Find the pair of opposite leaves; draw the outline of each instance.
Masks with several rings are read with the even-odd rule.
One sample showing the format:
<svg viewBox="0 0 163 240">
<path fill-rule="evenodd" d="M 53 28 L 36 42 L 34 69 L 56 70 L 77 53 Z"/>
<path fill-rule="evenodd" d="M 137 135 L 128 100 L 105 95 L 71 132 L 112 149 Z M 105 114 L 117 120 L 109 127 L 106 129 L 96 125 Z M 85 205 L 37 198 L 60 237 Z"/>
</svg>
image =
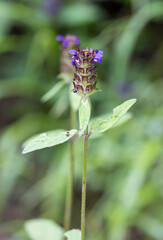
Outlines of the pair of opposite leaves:
<svg viewBox="0 0 163 240">
<path fill-rule="evenodd" d="M 90 117 L 91 113 L 91 107 L 89 99 L 82 99 L 80 103 L 79 110 L 79 122 L 80 130 L 74 129 L 72 129 L 68 131 L 62 129 L 50 131 L 40 134 L 37 135 L 31 138 L 24 143 L 24 147 L 23 154 L 37 150 L 45 148 L 54 146 L 65 142 L 72 138 L 76 133 L 79 137 L 82 136 L 86 128 L 89 124 Z M 136 101 L 136 99 L 131 99 L 127 101 L 126 101 L 120 105 L 113 109 L 113 113 L 108 115 L 109 116 L 103 116 L 99 117 L 90 124 L 89 129 L 90 135 L 94 135 L 102 133 L 115 126 L 121 121 L 123 123 L 123 119 L 125 114 Z"/>
</svg>

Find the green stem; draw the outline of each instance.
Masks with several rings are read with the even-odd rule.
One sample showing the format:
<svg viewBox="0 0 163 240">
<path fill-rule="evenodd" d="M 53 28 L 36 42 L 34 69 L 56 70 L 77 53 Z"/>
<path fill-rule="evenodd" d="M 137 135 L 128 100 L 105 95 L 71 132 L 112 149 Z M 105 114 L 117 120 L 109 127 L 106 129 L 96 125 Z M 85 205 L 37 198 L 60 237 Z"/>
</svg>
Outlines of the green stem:
<svg viewBox="0 0 163 240">
<path fill-rule="evenodd" d="M 82 198 L 81 215 L 81 240 L 85 240 L 85 220 L 86 204 L 86 164 L 87 154 L 87 150 L 88 134 L 88 125 L 84 133 L 84 155 L 83 168 L 83 172 L 82 189 Z"/>
<path fill-rule="evenodd" d="M 70 144 L 70 163 L 69 172 L 67 188 L 66 202 L 65 206 L 64 223 L 64 230 L 67 231 L 70 229 L 71 219 L 72 211 L 72 207 L 73 191 L 73 187 L 74 169 L 74 141 L 71 141 Z M 75 113 L 71 106 L 70 113 L 70 121 L 71 129 L 73 129 L 75 125 Z"/>
</svg>

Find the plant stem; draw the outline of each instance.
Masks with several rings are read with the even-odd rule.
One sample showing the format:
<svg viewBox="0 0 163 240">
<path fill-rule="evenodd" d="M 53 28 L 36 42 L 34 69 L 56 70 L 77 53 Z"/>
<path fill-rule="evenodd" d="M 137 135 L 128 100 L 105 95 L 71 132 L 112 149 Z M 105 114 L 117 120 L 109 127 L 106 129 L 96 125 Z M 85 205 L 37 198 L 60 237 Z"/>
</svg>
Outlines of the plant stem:
<svg viewBox="0 0 163 240">
<path fill-rule="evenodd" d="M 87 154 L 87 150 L 88 134 L 88 125 L 84 133 L 84 155 L 83 168 L 83 172 L 82 189 L 82 198 L 81 215 L 81 240 L 85 240 L 85 220 L 86 204 L 86 164 Z"/>
<path fill-rule="evenodd" d="M 74 169 L 74 141 L 71 141 L 70 144 L 70 163 L 69 172 L 67 188 L 66 202 L 65 206 L 64 223 L 64 230 L 67 231 L 70 229 L 71 219 L 72 211 L 72 207 L 73 191 L 73 187 Z M 72 107 L 71 106 L 70 113 L 70 122 L 71 128 L 72 130 L 75 126 L 75 113 Z"/>
</svg>

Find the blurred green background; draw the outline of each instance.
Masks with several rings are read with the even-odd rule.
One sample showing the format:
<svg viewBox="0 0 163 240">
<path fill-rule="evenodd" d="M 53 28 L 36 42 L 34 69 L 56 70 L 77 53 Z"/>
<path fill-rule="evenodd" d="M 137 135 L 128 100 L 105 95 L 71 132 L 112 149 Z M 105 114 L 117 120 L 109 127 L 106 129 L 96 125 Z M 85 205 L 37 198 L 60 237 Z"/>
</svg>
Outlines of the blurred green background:
<svg viewBox="0 0 163 240">
<path fill-rule="evenodd" d="M 69 129 L 69 112 L 66 89 L 62 91 L 53 99 L 46 103 L 41 103 L 40 98 L 58 81 L 56 77 L 59 73 L 59 61 L 60 55 L 59 44 L 55 39 L 58 34 L 71 34 L 78 35 L 83 47 L 99 49 L 104 51 L 103 63 L 98 65 L 99 78 L 98 86 L 102 91 L 91 98 L 93 107 L 92 116 L 111 112 L 113 108 L 129 98 L 138 98 L 137 102 L 131 110 L 134 117 L 126 123 L 105 133 L 102 138 L 93 139 L 89 141 L 88 151 L 87 190 L 87 240 L 163 240 L 163 153 L 162 149 L 163 131 L 163 30 L 163 0 L 94 0 L 90 1 L 36 0 L 0 0 L 0 7 L 0 222 L 0 240 L 27 240 L 28 238 L 23 229 L 24 222 L 28 219 L 42 217 L 52 219 L 63 227 L 63 219 L 69 158 L 69 144 L 60 145 L 50 149 L 46 149 L 25 155 L 21 155 L 22 143 L 33 134 L 53 129 L 62 128 Z M 80 211 L 83 145 L 83 139 L 76 141 L 75 179 L 72 228 L 80 228 Z"/>
</svg>

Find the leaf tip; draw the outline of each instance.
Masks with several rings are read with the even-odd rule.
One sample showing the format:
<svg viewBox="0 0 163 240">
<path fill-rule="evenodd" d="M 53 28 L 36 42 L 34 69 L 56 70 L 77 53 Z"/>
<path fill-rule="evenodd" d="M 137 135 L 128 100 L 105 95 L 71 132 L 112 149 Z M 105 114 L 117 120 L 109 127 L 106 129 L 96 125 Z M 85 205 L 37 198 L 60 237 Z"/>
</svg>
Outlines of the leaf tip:
<svg viewBox="0 0 163 240">
<path fill-rule="evenodd" d="M 45 103 L 47 100 L 46 94 L 42 96 L 40 100 L 42 103 Z"/>
<path fill-rule="evenodd" d="M 27 151 L 26 151 L 25 147 L 22 152 L 23 155 L 27 153 L 29 152 Z"/>
<path fill-rule="evenodd" d="M 138 100 L 136 98 L 132 98 L 134 99 L 129 100 L 133 102 L 133 104 Z"/>
</svg>

